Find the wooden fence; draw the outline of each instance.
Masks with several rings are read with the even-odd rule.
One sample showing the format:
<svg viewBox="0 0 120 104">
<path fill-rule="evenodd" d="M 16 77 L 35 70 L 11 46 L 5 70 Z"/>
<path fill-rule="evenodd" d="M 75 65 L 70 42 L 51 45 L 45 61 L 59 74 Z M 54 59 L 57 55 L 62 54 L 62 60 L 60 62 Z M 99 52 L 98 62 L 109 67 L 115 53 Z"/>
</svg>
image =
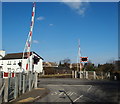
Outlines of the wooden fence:
<svg viewBox="0 0 120 104">
<path fill-rule="evenodd" d="M 91 71 L 72 71 L 72 78 L 76 78 L 85 79 L 110 79 L 111 77 L 111 76 L 110 72 L 105 73 L 101 72 Z"/>
<path fill-rule="evenodd" d="M 21 73 L 17 73 L 16 72 L 15 77 L 4 78 L 0 78 L 0 104 L 4 102 L 8 102 L 14 99 L 15 99 L 21 95 L 28 91 L 30 91 L 34 88 L 37 88 L 37 75 L 39 74 L 35 73 L 27 73 L 29 74 Z"/>
</svg>

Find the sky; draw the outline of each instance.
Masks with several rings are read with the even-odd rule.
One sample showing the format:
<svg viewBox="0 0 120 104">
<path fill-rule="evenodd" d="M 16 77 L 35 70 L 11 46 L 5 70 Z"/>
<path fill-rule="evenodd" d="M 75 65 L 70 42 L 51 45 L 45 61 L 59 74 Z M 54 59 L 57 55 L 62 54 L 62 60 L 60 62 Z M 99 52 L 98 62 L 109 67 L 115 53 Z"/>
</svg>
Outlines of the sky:
<svg viewBox="0 0 120 104">
<path fill-rule="evenodd" d="M 84 2 L 73 3 L 75 2 L 70 3 L 66 2 L 67 3 L 61 2 L 37 2 L 36 5 L 36 9 L 35 22 L 33 31 L 32 44 L 31 51 L 34 51 L 44 58 L 44 61 L 59 62 L 59 61 L 67 58 L 71 59 L 72 64 L 73 63 L 77 62 L 78 50 L 78 41 L 80 38 L 80 42 L 81 56 L 87 56 L 91 62 L 95 63 L 96 64 L 100 63 L 101 64 L 115 60 L 118 58 L 118 3 L 116 2 Z M 2 49 L 3 49 L 8 53 L 24 52 L 23 51 L 27 38 L 30 27 L 31 20 L 32 4 L 31 2 L 3 2 L 2 5 Z"/>
</svg>

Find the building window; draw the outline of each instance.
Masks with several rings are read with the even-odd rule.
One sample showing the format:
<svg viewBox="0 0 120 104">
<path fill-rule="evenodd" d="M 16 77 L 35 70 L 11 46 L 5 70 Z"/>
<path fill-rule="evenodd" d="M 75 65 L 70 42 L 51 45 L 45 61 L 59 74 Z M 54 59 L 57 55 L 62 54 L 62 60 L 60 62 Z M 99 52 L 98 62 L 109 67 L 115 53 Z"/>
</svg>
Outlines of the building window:
<svg viewBox="0 0 120 104">
<path fill-rule="evenodd" d="M 16 65 L 16 61 L 14 61 L 13 65 Z"/>
<path fill-rule="evenodd" d="M 11 65 L 11 60 L 10 62 L 9 60 L 7 65 Z"/>
<path fill-rule="evenodd" d="M 3 64 L 3 60 L 1 64 L 2 66 Z"/>
</svg>

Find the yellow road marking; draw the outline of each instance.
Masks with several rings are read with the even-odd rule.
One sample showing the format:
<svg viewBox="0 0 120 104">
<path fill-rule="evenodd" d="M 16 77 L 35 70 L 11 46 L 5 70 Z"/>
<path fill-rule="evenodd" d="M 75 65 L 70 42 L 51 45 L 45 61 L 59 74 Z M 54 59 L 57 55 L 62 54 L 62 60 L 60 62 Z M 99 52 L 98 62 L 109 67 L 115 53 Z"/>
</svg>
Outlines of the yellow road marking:
<svg viewBox="0 0 120 104">
<path fill-rule="evenodd" d="M 18 101 L 18 103 L 27 102 L 29 102 L 35 99 L 31 97 L 29 97 L 29 98 Z"/>
</svg>

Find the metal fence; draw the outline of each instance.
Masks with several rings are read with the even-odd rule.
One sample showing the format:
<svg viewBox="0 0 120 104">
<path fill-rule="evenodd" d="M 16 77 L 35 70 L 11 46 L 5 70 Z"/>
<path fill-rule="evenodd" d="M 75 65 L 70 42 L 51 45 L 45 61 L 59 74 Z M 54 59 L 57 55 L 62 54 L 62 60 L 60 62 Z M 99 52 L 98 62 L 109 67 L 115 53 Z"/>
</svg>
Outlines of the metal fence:
<svg viewBox="0 0 120 104">
<path fill-rule="evenodd" d="M 21 95 L 28 91 L 30 91 L 34 88 L 37 88 L 37 75 L 39 74 L 35 73 L 26 73 L 28 74 L 22 73 L 17 73 L 16 72 L 15 77 L 9 78 L 11 77 L 7 78 L 0 78 L 0 104 L 4 102 L 8 102 L 14 99 L 15 99 Z"/>
</svg>

